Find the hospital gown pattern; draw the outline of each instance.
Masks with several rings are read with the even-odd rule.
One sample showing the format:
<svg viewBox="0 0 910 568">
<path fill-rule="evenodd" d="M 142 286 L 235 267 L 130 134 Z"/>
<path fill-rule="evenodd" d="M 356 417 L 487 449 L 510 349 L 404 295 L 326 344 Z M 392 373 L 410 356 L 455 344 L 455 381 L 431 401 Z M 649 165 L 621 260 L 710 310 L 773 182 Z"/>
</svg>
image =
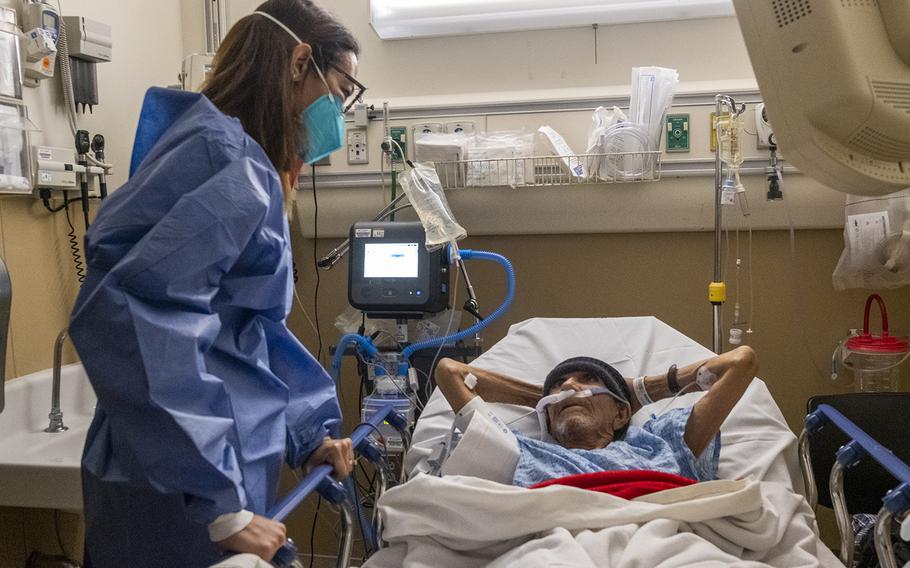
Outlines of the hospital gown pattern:
<svg viewBox="0 0 910 568">
<path fill-rule="evenodd" d="M 671 410 L 647 422 L 641 427 L 630 426 L 624 438 L 613 442 L 604 448 L 593 450 L 569 449 L 562 446 L 528 437 L 516 432 L 520 453 L 513 479 L 515 485 L 529 487 L 547 480 L 578 474 L 617 470 L 653 470 L 676 474 L 699 481 L 716 480 L 719 460 L 720 438 L 719 433 L 699 457 L 695 457 L 686 444 L 684 438 L 685 427 L 691 412 L 691 408 Z"/>
</svg>

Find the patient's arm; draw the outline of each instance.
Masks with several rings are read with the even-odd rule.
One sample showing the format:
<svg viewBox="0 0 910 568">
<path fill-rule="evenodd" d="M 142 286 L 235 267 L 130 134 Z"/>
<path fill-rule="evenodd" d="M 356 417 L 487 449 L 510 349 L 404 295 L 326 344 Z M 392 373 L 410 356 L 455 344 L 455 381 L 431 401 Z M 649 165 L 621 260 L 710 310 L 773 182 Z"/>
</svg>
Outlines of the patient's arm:
<svg viewBox="0 0 910 568">
<path fill-rule="evenodd" d="M 508 376 L 464 364 L 444 357 L 438 364 L 435 373 L 436 384 L 456 413 L 475 396 L 479 396 L 488 402 L 517 404 L 534 407 L 542 395 L 542 386 L 533 385 Z M 473 391 L 465 385 L 464 380 L 468 374 L 473 374 L 477 379 L 477 384 Z"/>
<path fill-rule="evenodd" d="M 674 397 L 677 393 L 671 392 L 667 379 L 667 373 L 664 374 L 644 377 L 644 384 L 650 398 L 655 402 L 666 398 Z M 686 392 L 698 392 L 697 388 L 688 386 L 696 381 L 697 370 L 712 359 L 706 359 L 678 369 L 677 374 L 677 382 L 681 390 L 686 388 Z M 633 414 L 639 410 L 642 406 L 634 395 L 633 378 L 627 378 L 625 379 L 629 392 L 633 394 L 630 406 Z"/>
<path fill-rule="evenodd" d="M 686 426 L 684 440 L 695 456 L 699 456 L 708 446 L 733 408 L 745 392 L 758 370 L 755 352 L 749 346 L 743 346 L 729 352 L 709 360 L 703 364 L 719 378 L 702 398 L 694 405 Z"/>
</svg>

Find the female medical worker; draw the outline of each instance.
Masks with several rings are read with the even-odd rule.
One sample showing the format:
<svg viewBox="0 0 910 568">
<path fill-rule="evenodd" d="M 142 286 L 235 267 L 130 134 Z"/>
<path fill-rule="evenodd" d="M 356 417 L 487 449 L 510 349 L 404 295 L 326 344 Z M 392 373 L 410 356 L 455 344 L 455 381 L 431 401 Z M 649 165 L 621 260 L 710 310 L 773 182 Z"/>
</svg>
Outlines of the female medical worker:
<svg viewBox="0 0 910 568">
<path fill-rule="evenodd" d="M 214 72 L 202 95 L 158 89 L 148 91 L 140 117 L 129 181 L 108 199 L 86 237 L 88 274 L 73 313 L 70 332 L 99 400 L 82 459 L 87 567 L 209 567 L 229 552 L 251 552 L 269 560 L 286 539 L 284 525 L 262 517 L 274 502 L 283 459 L 293 468 L 332 463 L 337 478 L 349 475 L 354 463 L 350 440 L 332 440 L 338 433 L 340 412 L 332 379 L 285 326 L 292 299 L 292 264 L 285 200 L 302 162 L 312 163 L 342 146 L 344 102 L 358 98 L 364 89 L 354 80 L 359 46 L 346 27 L 308 0 L 270 0 L 233 26 L 216 56 Z"/>
</svg>

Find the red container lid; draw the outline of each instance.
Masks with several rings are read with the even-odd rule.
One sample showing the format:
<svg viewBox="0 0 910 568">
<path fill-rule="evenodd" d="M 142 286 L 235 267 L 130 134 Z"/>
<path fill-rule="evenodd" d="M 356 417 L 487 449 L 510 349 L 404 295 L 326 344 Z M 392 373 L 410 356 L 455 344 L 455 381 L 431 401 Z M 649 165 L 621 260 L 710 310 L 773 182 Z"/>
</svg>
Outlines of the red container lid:
<svg viewBox="0 0 910 568">
<path fill-rule="evenodd" d="M 864 315 L 864 326 L 863 333 L 848 339 L 845 344 L 846 349 L 853 351 L 878 354 L 899 354 L 909 352 L 910 344 L 906 338 L 889 336 L 887 312 L 883 301 L 879 295 L 873 294 L 866 300 Z M 881 335 L 872 335 L 869 330 L 869 320 L 871 305 L 874 299 L 877 303 L 880 310 L 882 322 L 882 330 Z"/>
</svg>

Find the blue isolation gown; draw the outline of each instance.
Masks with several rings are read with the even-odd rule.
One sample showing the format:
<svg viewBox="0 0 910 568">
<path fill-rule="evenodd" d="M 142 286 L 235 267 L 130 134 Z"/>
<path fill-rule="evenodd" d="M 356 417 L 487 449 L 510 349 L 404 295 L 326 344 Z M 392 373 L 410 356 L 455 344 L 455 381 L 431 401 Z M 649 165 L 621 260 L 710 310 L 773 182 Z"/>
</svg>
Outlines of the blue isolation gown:
<svg viewBox="0 0 910 568">
<path fill-rule="evenodd" d="M 234 118 L 227 117 L 201 95 L 152 88 L 146 96 L 137 133 L 130 180 L 106 201 L 85 239 L 88 274 L 71 317 L 70 333 L 99 400 L 85 447 L 82 464 L 86 523 L 86 555 L 90 568 L 199 567 L 213 565 L 223 555 L 208 539 L 207 525 L 222 514 L 247 509 L 262 515 L 275 501 L 282 460 L 296 468 L 341 422 L 333 380 L 286 327 L 293 289 L 289 235 L 280 180 L 267 155 Z"/>
</svg>

